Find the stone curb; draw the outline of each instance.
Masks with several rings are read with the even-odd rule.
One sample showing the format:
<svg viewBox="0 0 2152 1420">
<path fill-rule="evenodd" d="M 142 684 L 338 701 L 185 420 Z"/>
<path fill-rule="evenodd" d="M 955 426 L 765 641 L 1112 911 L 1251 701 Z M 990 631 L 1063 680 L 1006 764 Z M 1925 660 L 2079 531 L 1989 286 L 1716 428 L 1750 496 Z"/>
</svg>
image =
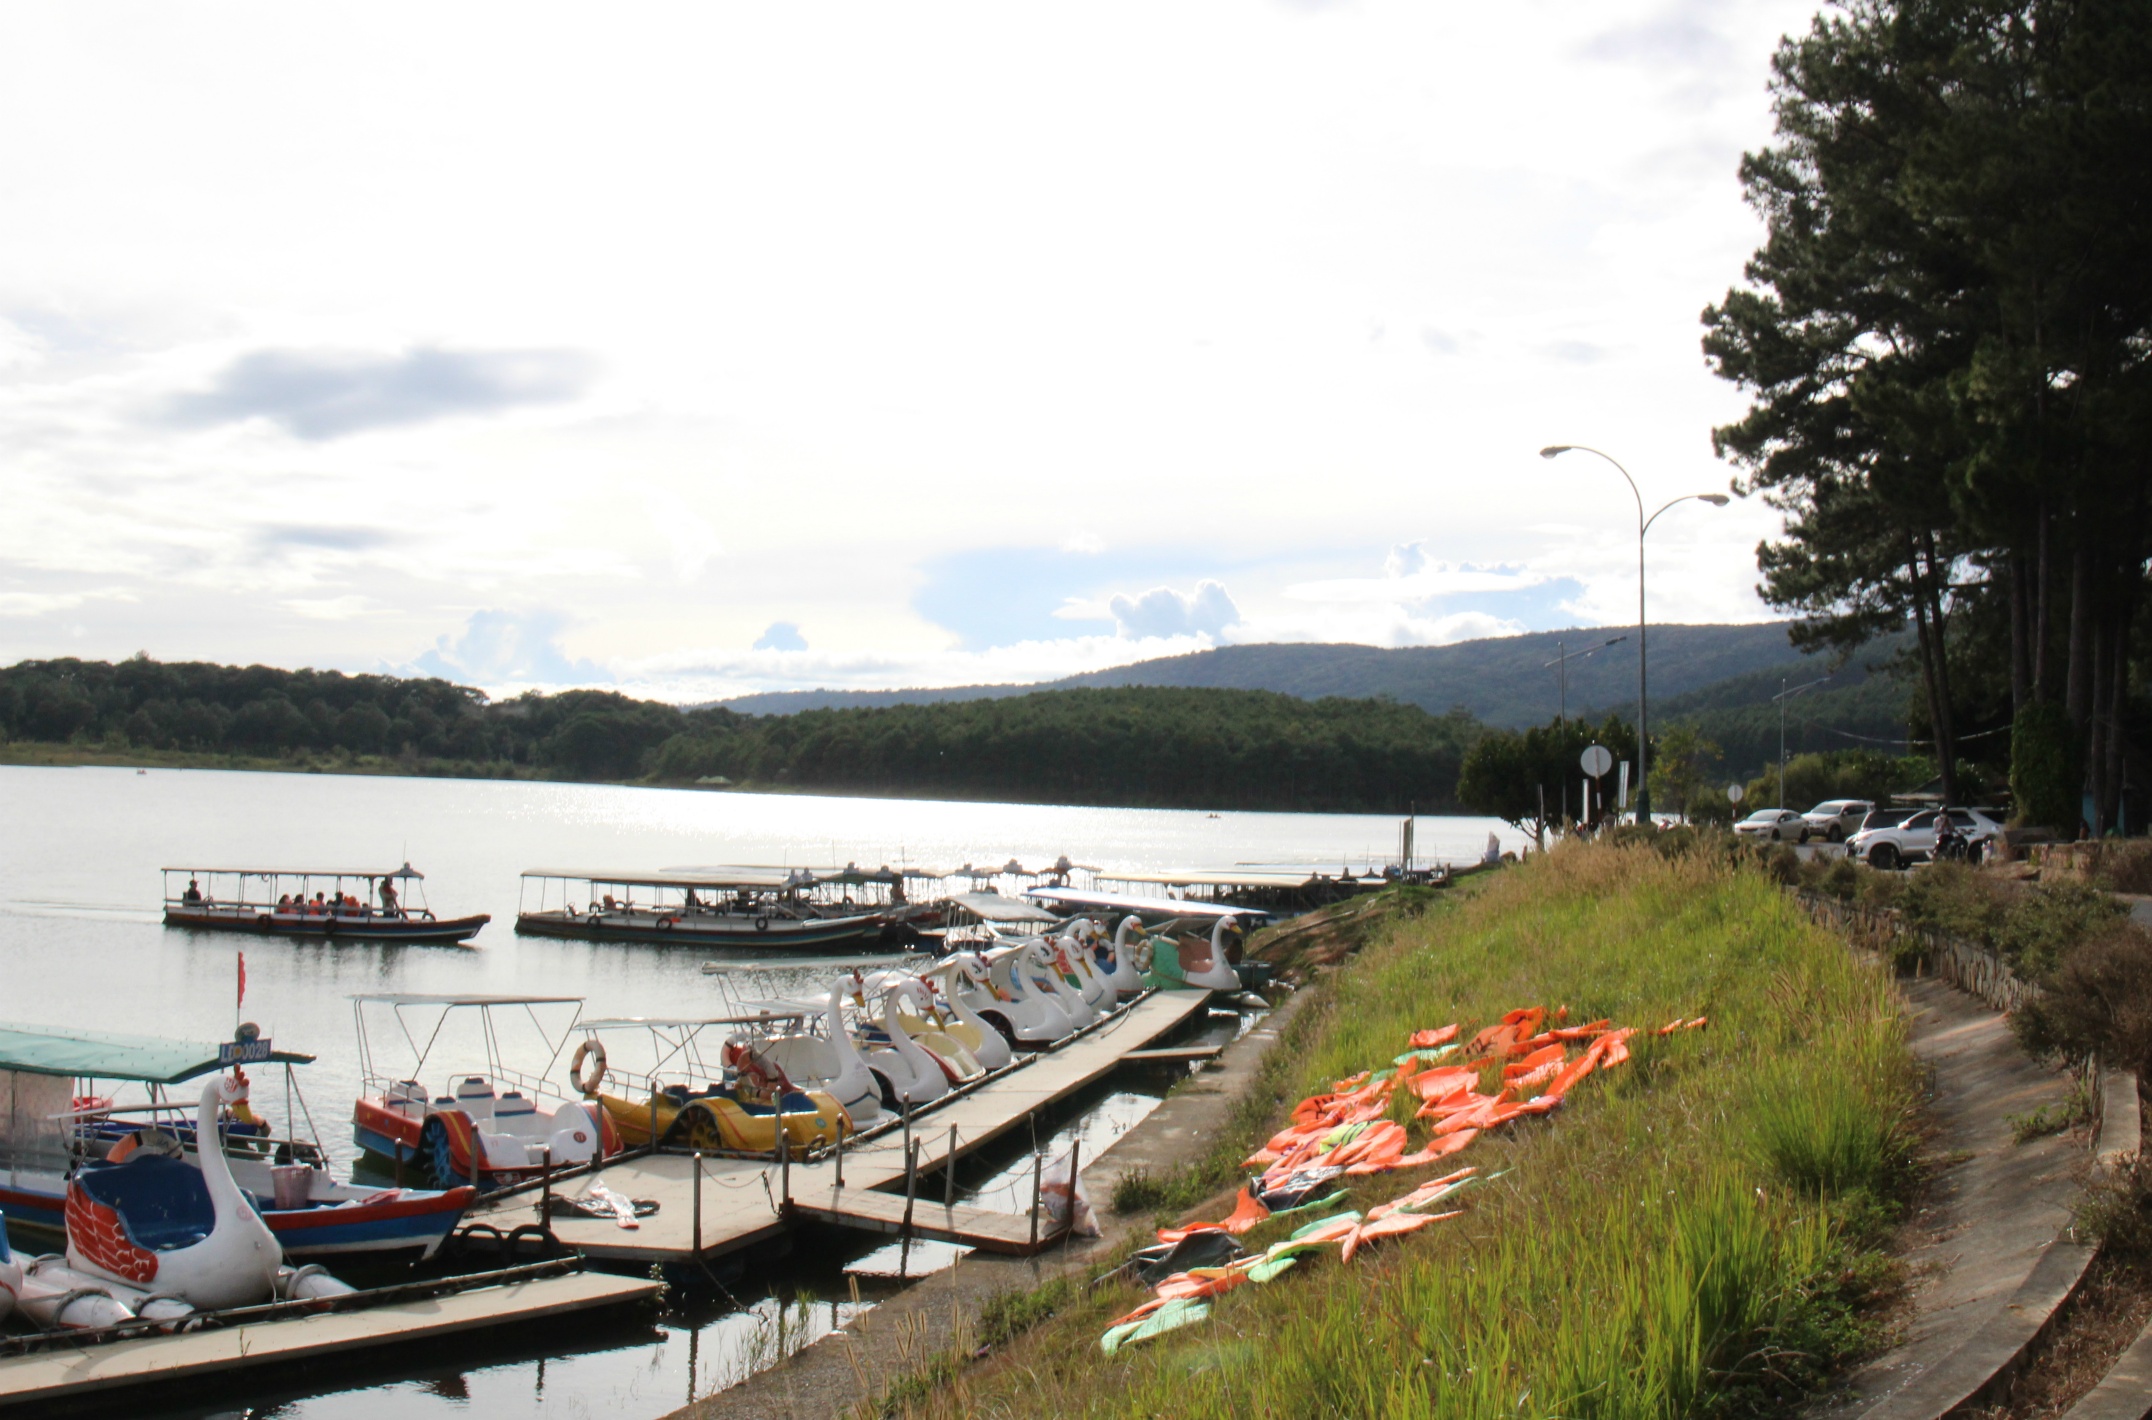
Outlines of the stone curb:
<svg viewBox="0 0 2152 1420">
<path fill-rule="evenodd" d="M 2152 1324 L 2148 1324 L 2104 1378 L 2065 1412 L 2061 1420 L 2143 1420 L 2152 1415 Z M 2128 1166 L 2141 1147 L 2141 1122 L 2137 1079 L 2125 1071 L 2109 1071 L 2103 1080 L 2104 1120 L 2098 1156 L 2101 1166 L 2109 1168 Z"/>
<path fill-rule="evenodd" d="M 2044 1334 L 2088 1270 L 2096 1250 L 2064 1233 L 2048 1245 L 2023 1282 L 2000 1309 L 1967 1340 L 1916 1381 L 1861 1413 L 1859 1420 L 1940 1420 L 2004 1398 L 2029 1348 Z M 2137 1150 L 2141 1133 L 2136 1080 L 2125 1072 L 2107 1071 L 2102 1081 L 2103 1118 L 2093 1154 L 2103 1164 Z M 2069 1414 L 2075 1420 L 2113 1420 L 2126 1414 L 2130 1420 L 2143 1420 L 2151 1403 L 2140 1380 L 2134 1387 L 2123 1381 L 2137 1410 Z M 2142 1336 L 2128 1354 L 2152 1369 L 2152 1340 Z M 2079 1403 L 2081 1407 L 2108 1384 L 2103 1384 Z"/>
<path fill-rule="evenodd" d="M 2143 1420 L 2152 1414 L 2152 1326 L 2148 1328 L 2121 1357 L 2108 1375 L 2063 1415 L 2062 1420 Z"/>
</svg>

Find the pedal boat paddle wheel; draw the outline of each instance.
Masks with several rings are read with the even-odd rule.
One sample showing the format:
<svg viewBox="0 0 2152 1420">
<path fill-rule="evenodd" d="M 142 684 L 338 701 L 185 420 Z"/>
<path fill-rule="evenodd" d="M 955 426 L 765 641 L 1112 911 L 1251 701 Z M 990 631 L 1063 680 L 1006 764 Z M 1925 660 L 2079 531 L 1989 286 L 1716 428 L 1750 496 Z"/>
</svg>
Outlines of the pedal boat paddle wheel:
<svg viewBox="0 0 2152 1420">
<path fill-rule="evenodd" d="M 459 943 L 474 937 L 491 919 L 489 913 L 440 918 L 427 905 L 423 874 L 406 862 L 394 872 L 164 867 L 164 924 L 170 927 L 304 938 L 373 941 Z"/>
<path fill-rule="evenodd" d="M 59 1240 L 65 1233 L 70 1179 L 109 1164 L 145 1161 L 143 1177 L 171 1166 L 203 1175 L 199 1103 L 174 1089 L 222 1069 L 246 1065 L 269 1079 L 254 1081 L 247 1096 L 221 1105 L 208 1136 L 217 1142 L 210 1151 L 269 1228 L 287 1261 L 421 1259 L 432 1256 L 474 1199 L 472 1191 L 370 1187 L 337 1181 L 312 1130 L 295 1127 L 310 1115 L 292 1069 L 314 1057 L 276 1049 L 251 1026 L 241 1026 L 238 1039 L 218 1044 L 29 1025 L 0 1025 L 0 1204 L 18 1230 Z M 293 1126 L 281 1133 L 255 1104 L 273 1098 Z"/>
<path fill-rule="evenodd" d="M 530 870 L 523 875 L 516 929 L 518 934 L 712 949 L 737 948 L 773 953 L 869 951 L 915 939 L 920 935 L 902 920 L 902 876 L 886 869 L 870 874 L 846 869 L 826 878 L 808 869 L 776 870 L 742 868 L 637 873 Z M 877 893 L 878 901 L 862 901 L 856 894 Z"/>
<path fill-rule="evenodd" d="M 363 1085 L 353 1111 L 354 1142 L 377 1162 L 373 1167 L 449 1189 L 465 1183 L 482 1193 L 537 1180 L 550 1171 L 601 1161 L 620 1152 L 624 1144 L 609 1112 L 552 1084 L 573 1036 L 583 998 L 510 995 L 390 994 L 353 997 Z M 376 1033 L 401 1039 L 410 1051 L 389 1053 L 377 1048 Z M 520 1044 L 519 1065 L 507 1064 L 504 1035 Z M 438 1095 L 428 1090 L 429 1070 L 445 1081 Z M 445 1054 L 457 1063 L 444 1071 L 436 1058 Z"/>
<path fill-rule="evenodd" d="M 773 1032 L 799 1033 L 805 1013 L 779 1011 L 711 1018 L 621 1018 L 581 1022 L 585 1037 L 569 1063 L 568 1078 L 587 1100 L 599 1106 L 625 1143 L 765 1157 L 777 1156 L 781 1128 L 786 1151 L 800 1155 L 831 1145 L 860 1126 L 835 1096 L 816 1085 L 794 1080 L 768 1048 Z M 629 1055 L 631 1036 L 635 1071 L 612 1057 Z"/>
</svg>

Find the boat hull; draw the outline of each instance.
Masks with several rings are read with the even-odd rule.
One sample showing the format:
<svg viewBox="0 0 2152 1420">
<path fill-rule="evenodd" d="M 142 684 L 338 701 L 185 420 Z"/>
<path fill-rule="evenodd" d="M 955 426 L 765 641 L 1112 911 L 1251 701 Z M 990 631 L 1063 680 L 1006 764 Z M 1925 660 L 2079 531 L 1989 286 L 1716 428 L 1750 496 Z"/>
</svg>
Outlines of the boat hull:
<svg viewBox="0 0 2152 1420">
<path fill-rule="evenodd" d="M 191 909 L 167 906 L 163 923 L 169 927 L 327 940 L 457 942 L 473 937 L 492 920 L 489 913 L 449 919 L 340 916 L 322 916 L 217 908 Z"/>
<path fill-rule="evenodd" d="M 741 948 L 762 951 L 825 951 L 879 947 L 885 922 L 879 915 L 816 919 L 754 918 L 724 916 L 701 920 L 691 915 L 677 918 L 643 915 L 570 916 L 560 912 L 526 912 L 516 917 L 517 934 L 606 942 L 625 942 L 672 946 Z"/>
<path fill-rule="evenodd" d="M 385 1261 L 431 1258 L 475 1200 L 476 1194 L 466 1186 L 438 1193 L 386 1189 L 382 1195 L 341 1205 L 320 1205 L 292 1210 L 263 1209 L 261 1213 L 288 1259 L 313 1260 L 332 1256 Z M 0 1210 L 11 1229 L 53 1240 L 65 1238 L 65 1185 L 55 1177 L 50 1190 L 0 1185 Z"/>
</svg>

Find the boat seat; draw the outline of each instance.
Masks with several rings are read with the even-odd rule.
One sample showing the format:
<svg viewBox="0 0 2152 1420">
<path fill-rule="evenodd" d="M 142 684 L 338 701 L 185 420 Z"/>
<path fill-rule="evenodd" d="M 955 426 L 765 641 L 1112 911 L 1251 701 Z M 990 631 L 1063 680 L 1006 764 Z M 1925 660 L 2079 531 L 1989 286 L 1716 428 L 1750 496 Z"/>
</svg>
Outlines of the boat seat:
<svg viewBox="0 0 2152 1420">
<path fill-rule="evenodd" d="M 75 1180 L 92 1200 L 113 1209 L 120 1216 L 127 1235 L 137 1246 L 160 1253 L 190 1246 L 207 1238 L 215 1226 L 214 1207 L 200 1169 L 166 1155 L 144 1154 L 118 1164 L 90 1164 L 79 1171 Z"/>
<path fill-rule="evenodd" d="M 457 1085 L 453 1107 L 462 1109 L 475 1121 L 493 1118 L 495 1110 L 495 1093 L 491 1084 L 481 1077 L 474 1076 L 467 1078 Z"/>
<path fill-rule="evenodd" d="M 496 1169 L 526 1168 L 534 1162 L 528 1141 L 515 1135 L 489 1130 L 481 1130 L 486 1166 Z"/>
</svg>

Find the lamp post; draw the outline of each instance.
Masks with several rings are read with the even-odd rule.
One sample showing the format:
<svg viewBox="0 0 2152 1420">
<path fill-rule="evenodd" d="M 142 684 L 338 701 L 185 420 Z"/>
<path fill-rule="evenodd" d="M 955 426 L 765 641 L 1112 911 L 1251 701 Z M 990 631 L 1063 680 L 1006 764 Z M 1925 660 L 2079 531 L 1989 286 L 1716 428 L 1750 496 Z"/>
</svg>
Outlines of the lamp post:
<svg viewBox="0 0 2152 1420">
<path fill-rule="evenodd" d="M 1787 690 L 1787 679 L 1782 676 L 1780 693 L 1771 699 L 1779 705 L 1779 728 L 1780 750 L 1778 765 L 1778 787 L 1779 809 L 1787 807 L 1785 786 L 1786 754 L 1785 701 L 1805 691 L 1835 678 L 1831 673 L 1822 677 Z"/>
<path fill-rule="evenodd" d="M 1627 635 L 1609 639 L 1599 645 L 1574 653 L 1565 652 L 1563 640 L 1557 639 L 1558 657 L 1544 664 L 1542 668 L 1558 668 L 1559 693 L 1560 699 L 1559 723 L 1566 723 L 1566 660 L 1587 658 L 1599 650 L 1626 641 Z"/>
<path fill-rule="evenodd" d="M 1718 493 L 1699 493 L 1680 496 L 1663 505 L 1647 517 L 1640 491 L 1624 467 L 1610 455 L 1590 446 L 1554 445 L 1541 449 L 1541 458 L 1550 459 L 1571 451 L 1591 453 L 1611 464 L 1630 487 L 1637 504 L 1638 518 L 1639 614 L 1638 626 L 1639 660 L 1638 774 L 1637 823 L 1641 825 L 1650 823 L 1648 776 L 1648 717 L 1645 558 L 1645 537 L 1651 524 L 1663 513 L 1676 504 L 1694 499 L 1722 508 L 1730 501 L 1727 495 Z"/>
</svg>

